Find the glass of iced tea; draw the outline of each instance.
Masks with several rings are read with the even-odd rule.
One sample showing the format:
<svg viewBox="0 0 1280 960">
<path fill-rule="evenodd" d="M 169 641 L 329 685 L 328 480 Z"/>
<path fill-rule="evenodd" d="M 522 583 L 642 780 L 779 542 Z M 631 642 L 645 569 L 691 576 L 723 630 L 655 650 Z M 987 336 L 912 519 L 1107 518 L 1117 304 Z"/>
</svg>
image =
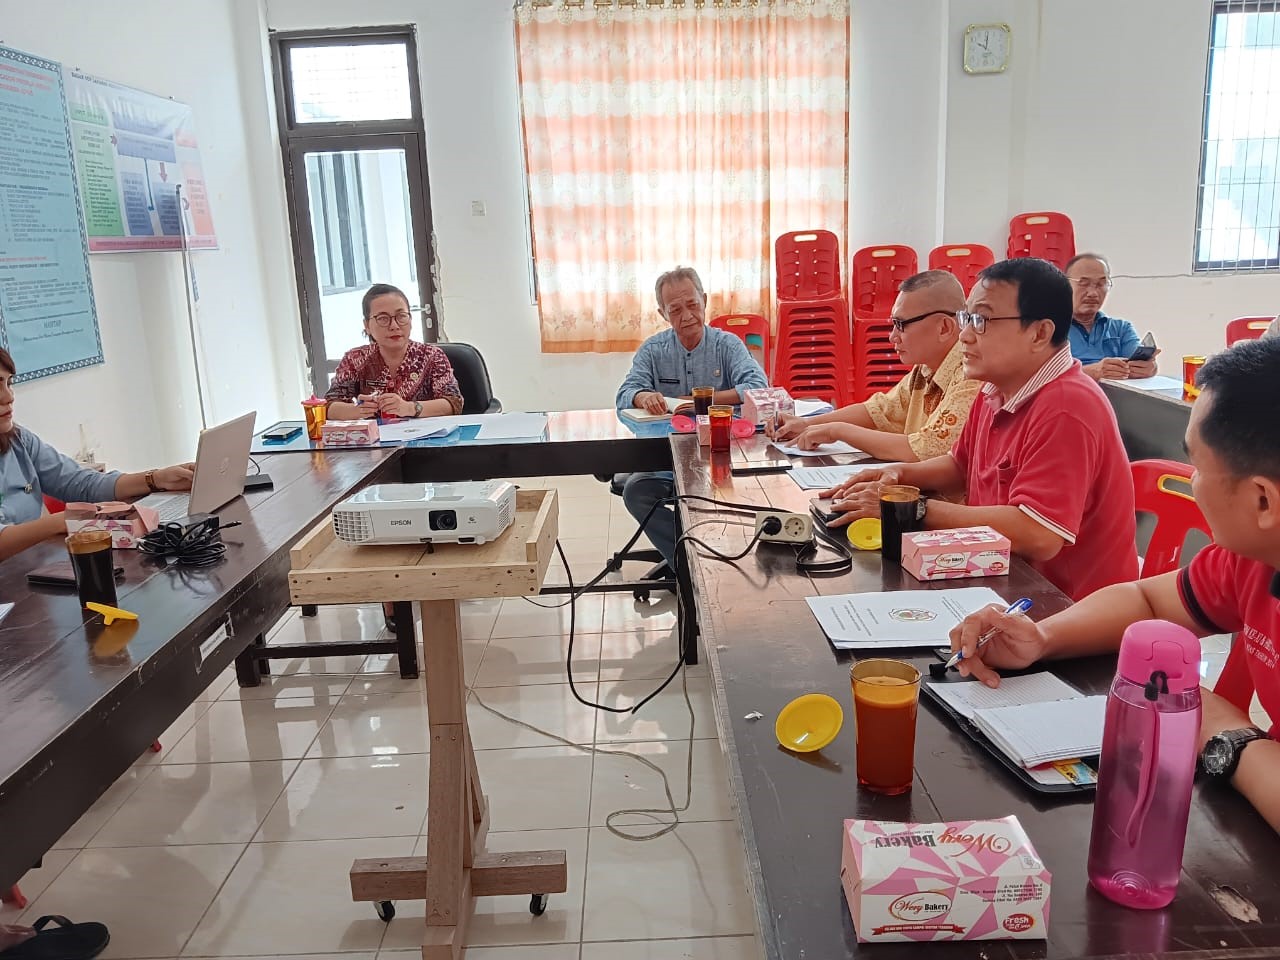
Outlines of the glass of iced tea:
<svg viewBox="0 0 1280 960">
<path fill-rule="evenodd" d="M 730 448 L 730 433 L 733 415 L 733 407 L 729 405 L 712 405 L 709 409 L 710 433 L 710 446 L 712 451 L 727 452 Z"/>
<path fill-rule="evenodd" d="M 913 778 L 914 749 L 920 672 L 906 662 L 886 659 L 869 659 L 854 664 L 851 669 L 851 681 L 855 715 L 856 743 L 856 769 L 859 785 L 875 792 L 896 796 L 911 789 Z"/>
<path fill-rule="evenodd" d="M 713 387 L 693 387 L 691 393 L 693 400 L 695 417 L 707 416 L 713 401 L 714 393 Z"/>
<path fill-rule="evenodd" d="M 1199 389 L 1196 383 L 1197 375 L 1206 362 L 1206 356 L 1191 356 L 1183 356 L 1183 400 L 1189 402 L 1193 401 L 1199 396 Z"/>
</svg>

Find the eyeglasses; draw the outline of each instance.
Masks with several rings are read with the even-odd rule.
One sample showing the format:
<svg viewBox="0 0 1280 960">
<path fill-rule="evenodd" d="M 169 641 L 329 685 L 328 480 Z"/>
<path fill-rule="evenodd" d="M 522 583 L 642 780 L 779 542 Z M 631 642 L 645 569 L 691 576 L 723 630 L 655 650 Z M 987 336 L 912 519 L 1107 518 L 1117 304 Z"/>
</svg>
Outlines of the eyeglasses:
<svg viewBox="0 0 1280 960">
<path fill-rule="evenodd" d="M 932 310 L 914 317 L 903 319 L 892 317 L 890 319 L 894 329 L 899 333 L 904 332 L 905 328 L 910 325 L 918 322 L 932 315 L 940 313 L 945 313 L 948 311 L 936 310 Z"/>
<path fill-rule="evenodd" d="M 402 311 L 393 315 L 384 313 L 376 314 L 371 318 L 379 327 L 386 328 L 390 328 L 393 324 L 400 327 L 409 326 L 411 322 L 411 316 L 408 312 Z"/>
<path fill-rule="evenodd" d="M 960 310 L 955 316 L 962 329 L 972 326 L 976 334 L 980 335 L 984 334 L 988 323 L 992 321 L 1009 319 L 1022 320 L 1021 316 L 986 317 L 980 314 Z"/>
<path fill-rule="evenodd" d="M 1110 278 L 1097 279 L 1089 278 L 1068 278 L 1073 285 L 1082 290 L 1092 290 L 1103 291 L 1111 289 L 1113 283 Z"/>
</svg>

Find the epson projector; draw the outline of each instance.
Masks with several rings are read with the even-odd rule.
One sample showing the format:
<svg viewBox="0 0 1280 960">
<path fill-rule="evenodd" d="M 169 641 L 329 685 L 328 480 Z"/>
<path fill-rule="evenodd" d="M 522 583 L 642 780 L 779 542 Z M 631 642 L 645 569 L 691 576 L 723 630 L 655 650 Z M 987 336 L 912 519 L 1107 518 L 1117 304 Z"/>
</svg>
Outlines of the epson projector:
<svg viewBox="0 0 1280 960">
<path fill-rule="evenodd" d="M 334 531 L 338 539 L 353 544 L 486 543 L 500 536 L 513 521 L 516 504 L 516 488 L 510 482 L 495 480 L 486 482 L 385 484 L 370 486 L 337 505 L 333 512 Z"/>
</svg>

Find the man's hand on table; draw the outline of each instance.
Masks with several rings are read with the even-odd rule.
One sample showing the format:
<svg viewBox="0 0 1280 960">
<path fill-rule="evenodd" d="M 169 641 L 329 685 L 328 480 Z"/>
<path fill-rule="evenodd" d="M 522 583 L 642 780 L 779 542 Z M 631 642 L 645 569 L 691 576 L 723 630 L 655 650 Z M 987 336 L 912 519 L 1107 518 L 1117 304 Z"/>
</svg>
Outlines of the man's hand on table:
<svg viewBox="0 0 1280 960">
<path fill-rule="evenodd" d="M 893 465 L 877 470 L 864 470 L 844 483 L 819 493 L 819 498 L 832 500 L 832 510 L 841 515 L 827 523 L 829 527 L 844 526 L 861 517 L 880 517 L 879 497 L 883 486 L 900 483 L 900 471 Z"/>
<path fill-rule="evenodd" d="M 1047 639 L 1040 625 L 1021 615 L 1008 615 L 1002 606 L 990 605 L 968 616 L 950 632 L 952 652 L 963 651 L 964 658 L 957 667 L 962 676 L 972 676 L 990 687 L 998 687 L 1000 678 L 995 668 L 1022 669 L 1042 659 L 1048 651 Z M 979 651 L 977 647 L 980 637 L 990 630 L 997 631 Z"/>
</svg>

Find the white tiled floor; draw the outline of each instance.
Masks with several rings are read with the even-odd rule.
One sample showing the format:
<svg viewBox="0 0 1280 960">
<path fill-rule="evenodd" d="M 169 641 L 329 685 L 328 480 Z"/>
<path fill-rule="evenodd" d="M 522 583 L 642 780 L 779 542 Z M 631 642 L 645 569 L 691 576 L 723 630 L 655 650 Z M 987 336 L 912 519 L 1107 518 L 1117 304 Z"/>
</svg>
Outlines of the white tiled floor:
<svg viewBox="0 0 1280 960">
<path fill-rule="evenodd" d="M 105 958 L 288 958 L 296 960 L 412 960 L 419 955 L 424 904 L 400 903 L 390 925 L 376 919 L 371 905 L 351 903 L 346 877 L 352 858 L 424 854 L 428 742 L 423 682 L 401 680 L 394 656 L 379 655 L 273 662 L 271 679 L 258 689 L 242 690 L 225 674 L 165 732 L 161 754 L 147 753 L 74 825 L 21 885 L 32 901 L 25 918 L 54 913 L 107 922 L 113 935 Z M 661 781 L 650 769 L 613 753 L 587 754 L 491 715 L 479 701 L 577 743 L 643 756 L 666 772 L 678 804 L 684 796 L 690 718 L 677 682 L 636 716 L 597 713 L 574 700 L 565 677 L 567 613 L 512 599 L 467 602 L 463 611 L 465 674 L 475 688 L 467 708 L 480 771 L 492 807 L 488 850 L 566 849 L 570 890 L 553 896 L 543 917 L 530 917 L 527 897 L 482 898 L 469 931 L 468 960 L 749 960 L 758 956 L 736 824 L 732 817 L 705 664 L 687 671 L 695 719 L 691 805 L 678 832 L 644 844 L 620 840 L 603 826 L 614 810 L 664 806 Z M 578 609 L 573 675 L 583 697 L 624 707 L 650 691 L 675 663 L 674 610 L 669 596 L 639 607 L 627 593 L 587 598 Z M 587 580 L 635 528 L 619 501 L 594 479 L 572 478 L 560 484 L 563 542 L 577 583 Z M 374 606 L 323 608 L 316 619 L 286 618 L 274 635 L 280 642 L 377 636 L 382 630 L 381 610 Z M 1211 685 L 1226 654 L 1223 638 L 1205 641 L 1205 682 Z M 653 823 L 633 815 L 614 820 L 648 831 Z M 15 920 L 20 912 L 5 906 L 0 920 Z M 638 575 L 647 565 L 629 564 L 627 575 Z"/>
<path fill-rule="evenodd" d="M 217 679 L 162 737 L 163 752 L 142 756 L 21 883 L 31 902 L 26 919 L 52 912 L 106 922 L 113 936 L 105 958 L 288 957 L 294 960 L 409 960 L 420 955 L 424 904 L 400 903 L 390 925 L 376 918 L 371 904 L 350 902 L 347 873 L 353 858 L 423 854 L 429 760 L 423 681 L 402 681 L 393 655 L 272 662 L 272 677 L 259 688 L 241 690 L 229 674 Z M 480 899 L 469 932 L 468 960 L 742 960 L 757 956 L 738 836 L 729 803 L 725 767 L 715 732 L 705 665 L 689 671 L 689 690 L 697 718 L 691 807 L 678 833 L 646 844 L 619 840 L 603 827 L 612 810 L 664 806 L 662 783 L 654 772 L 624 757 L 585 753 L 491 715 L 476 699 L 573 742 L 642 755 L 667 773 L 677 802 L 683 801 L 690 721 L 678 680 L 637 717 L 598 714 L 574 700 L 565 677 L 567 613 L 510 599 L 468 602 L 463 607 L 465 673 L 477 692 L 468 705 L 479 769 L 490 803 L 489 850 L 566 849 L 569 857 L 569 891 L 553 895 L 543 917 L 530 916 L 527 896 Z M 675 665 L 674 608 L 668 596 L 641 609 L 628 594 L 586 597 L 577 609 L 574 676 L 583 697 L 625 706 L 652 689 Z M 603 485 L 587 477 L 561 482 L 561 532 L 576 583 L 585 581 L 634 530 L 634 523 Z M 382 630 L 381 610 L 374 606 L 322 608 L 317 619 L 286 618 L 272 639 L 281 642 L 377 636 Z M 617 821 L 651 831 L 653 822 L 634 816 Z M 14 920 L 19 911 L 5 907 L 0 920 Z"/>
</svg>

